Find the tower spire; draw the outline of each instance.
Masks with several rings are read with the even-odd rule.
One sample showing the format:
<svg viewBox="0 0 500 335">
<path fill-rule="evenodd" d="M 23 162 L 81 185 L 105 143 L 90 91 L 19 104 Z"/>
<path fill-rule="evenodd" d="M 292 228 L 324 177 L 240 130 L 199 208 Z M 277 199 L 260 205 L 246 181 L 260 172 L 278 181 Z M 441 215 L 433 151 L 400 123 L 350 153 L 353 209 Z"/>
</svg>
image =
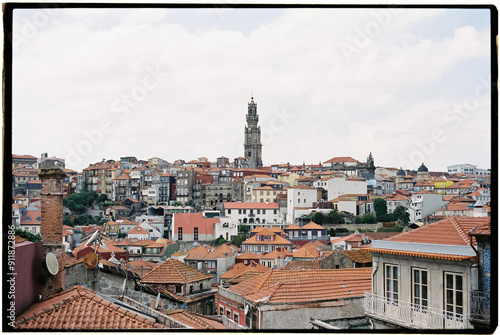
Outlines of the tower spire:
<svg viewBox="0 0 500 335">
<path fill-rule="evenodd" d="M 248 164 L 250 168 L 259 169 L 262 165 L 262 161 L 261 154 L 262 150 L 261 137 L 261 130 L 258 124 L 259 117 L 257 113 L 257 105 L 253 99 L 253 90 L 252 93 L 251 101 L 248 105 L 248 112 L 246 116 L 247 124 L 245 128 L 244 153 L 243 157 L 247 157 Z"/>
</svg>

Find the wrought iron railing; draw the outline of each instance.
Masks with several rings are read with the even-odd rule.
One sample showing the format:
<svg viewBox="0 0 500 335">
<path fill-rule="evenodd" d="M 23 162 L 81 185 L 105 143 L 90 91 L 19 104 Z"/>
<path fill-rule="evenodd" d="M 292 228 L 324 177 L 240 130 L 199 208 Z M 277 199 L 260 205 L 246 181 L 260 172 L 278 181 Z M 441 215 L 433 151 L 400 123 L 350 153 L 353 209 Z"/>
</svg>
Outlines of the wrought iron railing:
<svg viewBox="0 0 500 335">
<path fill-rule="evenodd" d="M 443 310 L 438 310 L 426 307 L 418 306 L 407 302 L 399 301 L 390 301 L 384 297 L 371 294 L 365 292 L 364 301 L 364 310 L 366 315 L 377 317 L 387 321 L 401 326 L 406 328 L 419 329 L 464 329 L 469 328 L 467 317 L 455 313 L 451 315 Z"/>
<path fill-rule="evenodd" d="M 488 292 L 472 291 L 470 293 L 470 317 L 473 319 L 485 321 L 490 322 L 490 295 Z"/>
</svg>

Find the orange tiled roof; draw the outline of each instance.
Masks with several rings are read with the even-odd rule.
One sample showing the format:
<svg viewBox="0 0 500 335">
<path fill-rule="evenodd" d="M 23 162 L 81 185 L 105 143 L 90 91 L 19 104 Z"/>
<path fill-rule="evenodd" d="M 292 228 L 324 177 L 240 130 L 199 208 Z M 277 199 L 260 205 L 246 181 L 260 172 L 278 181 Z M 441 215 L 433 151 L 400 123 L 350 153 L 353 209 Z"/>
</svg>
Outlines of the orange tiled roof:
<svg viewBox="0 0 500 335">
<path fill-rule="evenodd" d="M 470 239 L 467 233 L 476 226 L 492 221 L 490 217 L 473 217 L 457 216 L 455 217 L 450 217 L 421 227 L 417 229 L 402 233 L 386 239 L 387 240 L 398 242 L 415 243 L 441 244 L 448 245 L 470 245 Z M 474 239 L 471 243 L 475 244 Z"/>
<path fill-rule="evenodd" d="M 305 258 L 314 259 L 320 256 L 320 254 L 316 248 L 315 247 L 311 247 L 307 248 L 308 247 L 302 247 L 293 253 L 293 257 L 296 258 Z"/>
<path fill-rule="evenodd" d="M 325 230 L 327 229 L 317 224 L 312 221 L 306 225 L 300 228 L 302 229 L 306 229 L 321 230 Z"/>
<path fill-rule="evenodd" d="M 491 235 L 491 221 L 489 221 L 479 225 L 471 230 L 469 233 L 471 235 Z"/>
<path fill-rule="evenodd" d="M 336 280 L 314 281 L 310 282 L 306 281 L 296 283 L 292 282 L 283 283 L 278 282 L 258 291 L 249 294 L 243 295 L 245 299 L 255 303 L 288 303 L 309 302 L 324 301 L 363 296 L 365 292 L 371 292 L 371 277 L 367 277 L 354 280 Z M 292 270 L 284 272 L 294 272 Z M 309 270 L 312 271 L 320 271 L 318 270 Z"/>
<path fill-rule="evenodd" d="M 261 258 L 262 255 L 261 254 L 257 254 L 249 252 L 242 254 L 236 257 L 236 259 L 240 260 L 251 259 L 257 259 Z"/>
<path fill-rule="evenodd" d="M 127 251 L 113 245 L 114 241 L 110 240 L 105 240 L 101 242 L 101 243 L 97 248 L 97 252 L 98 254 L 115 252 L 116 253 L 123 253 Z M 89 243 L 86 247 L 85 244 L 83 244 L 72 250 L 72 254 L 76 257 L 77 253 L 82 250 L 88 247 L 89 247 L 95 250 L 95 247 L 93 243 Z M 105 244 L 104 248 L 101 244 Z"/>
<path fill-rule="evenodd" d="M 291 224 L 291 225 L 283 229 L 288 230 L 300 230 L 301 228 L 294 224 Z"/>
<path fill-rule="evenodd" d="M 355 159 L 351 157 L 333 157 L 335 158 L 331 158 L 331 159 L 324 162 L 323 163 L 323 164 L 338 163 L 342 162 L 347 163 L 345 162 L 352 163 L 357 163 L 359 162 Z"/>
<path fill-rule="evenodd" d="M 184 324 L 192 327 L 199 330 L 225 330 L 229 329 L 220 322 L 207 316 L 202 315 L 197 313 L 186 310 L 180 309 L 166 312 L 167 315 L 176 320 Z"/>
<path fill-rule="evenodd" d="M 314 283 L 323 281 L 338 280 L 347 280 L 369 278 L 370 280 L 372 268 L 370 267 L 366 267 L 362 268 L 342 269 L 299 270 L 273 270 L 254 278 L 247 280 L 229 288 L 233 292 L 241 294 L 248 294 L 265 288 L 278 282 L 283 283 L 293 282 L 298 283 L 309 282 Z"/>
<path fill-rule="evenodd" d="M 286 250 L 277 250 L 282 248 L 279 248 L 265 254 L 260 257 L 262 259 L 279 259 L 277 258 L 283 259 L 287 257 L 291 257 L 292 255 L 293 254 L 289 251 L 285 249 Z"/>
<path fill-rule="evenodd" d="M 89 289 L 79 286 L 72 288 L 33 305 L 16 318 L 15 329 L 64 330 L 88 330 L 111 329 L 117 330 L 122 329 L 157 328 L 166 328 L 165 326 L 146 318 L 142 315 L 122 307 L 102 298 L 94 292 Z"/>
<path fill-rule="evenodd" d="M 398 255 L 414 257 L 421 257 L 439 259 L 458 261 L 470 259 L 475 257 L 473 256 L 452 255 L 448 254 L 432 253 L 400 250 L 392 249 L 370 248 L 366 250 L 368 250 L 371 252 Z"/>
<path fill-rule="evenodd" d="M 262 227 L 257 227 L 250 231 L 252 234 L 252 232 L 259 233 L 263 231 L 264 230 L 268 230 L 277 234 L 284 235 L 285 235 L 285 232 L 279 228 L 277 227 L 272 227 L 268 228 Z"/>
<path fill-rule="evenodd" d="M 139 223 L 138 225 L 134 227 L 134 228 L 129 231 L 128 232 L 129 236 L 131 234 L 148 235 L 148 232 L 142 227 L 141 227 Z"/>
<path fill-rule="evenodd" d="M 273 245 L 287 245 L 291 244 L 291 242 L 279 235 L 267 229 L 265 229 L 260 232 L 244 241 L 242 244 L 248 245 L 249 244 Z M 261 236 L 263 235 L 274 236 L 272 241 L 262 241 L 264 240 L 257 241 L 257 236 Z"/>
<path fill-rule="evenodd" d="M 251 263 L 247 265 L 242 263 L 237 263 L 228 269 L 225 273 L 220 276 L 221 279 L 231 279 L 236 278 L 248 272 L 256 272 L 261 273 L 266 272 L 271 270 L 271 269 L 258 263 L 254 261 L 251 261 Z"/>
<path fill-rule="evenodd" d="M 213 278 L 213 275 L 206 275 L 202 272 L 187 265 L 176 259 L 168 259 L 160 265 L 144 276 L 141 280 L 142 283 L 155 284 L 184 283 L 190 283 Z"/>
<path fill-rule="evenodd" d="M 283 270 L 310 270 L 321 269 L 320 261 L 316 260 L 293 260 L 289 262 L 284 266 Z"/>
<path fill-rule="evenodd" d="M 372 257 L 370 252 L 366 249 L 358 249 L 356 250 L 344 250 L 340 251 L 340 252 L 353 261 L 357 263 L 368 263 L 372 262 Z"/>
<path fill-rule="evenodd" d="M 239 248 L 233 245 L 227 244 L 216 247 L 215 249 L 211 249 L 210 252 L 204 253 L 191 253 L 184 259 L 187 260 L 217 260 L 217 258 L 222 257 L 231 256 L 235 254 L 239 249 Z"/>
</svg>

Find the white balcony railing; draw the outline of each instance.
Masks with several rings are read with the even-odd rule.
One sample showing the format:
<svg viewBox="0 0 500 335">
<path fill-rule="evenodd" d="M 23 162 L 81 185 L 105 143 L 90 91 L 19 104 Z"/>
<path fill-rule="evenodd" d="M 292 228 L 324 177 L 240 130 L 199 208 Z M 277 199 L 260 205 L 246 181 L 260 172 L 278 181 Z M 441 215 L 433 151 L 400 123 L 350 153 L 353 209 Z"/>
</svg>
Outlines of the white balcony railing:
<svg viewBox="0 0 500 335">
<path fill-rule="evenodd" d="M 399 301 L 397 303 L 388 301 L 385 297 L 365 293 L 364 300 L 364 310 L 366 315 L 380 318 L 387 321 L 401 326 L 406 328 L 419 329 L 464 329 L 469 328 L 467 317 L 456 314 L 452 316 L 448 315 L 445 311 L 428 308 L 423 308 L 407 302 Z"/>
</svg>

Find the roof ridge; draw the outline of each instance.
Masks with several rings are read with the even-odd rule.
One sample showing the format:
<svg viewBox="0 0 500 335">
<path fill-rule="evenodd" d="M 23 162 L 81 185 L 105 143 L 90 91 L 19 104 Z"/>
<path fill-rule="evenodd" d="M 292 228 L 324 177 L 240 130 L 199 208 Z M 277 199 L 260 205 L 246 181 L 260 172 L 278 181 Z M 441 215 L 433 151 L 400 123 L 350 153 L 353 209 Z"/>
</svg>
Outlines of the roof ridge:
<svg viewBox="0 0 500 335">
<path fill-rule="evenodd" d="M 186 280 L 186 278 L 180 271 L 174 263 L 173 259 L 174 261 L 174 259 L 171 258 L 170 261 L 171 259 L 171 263 L 174 268 L 184 281 Z M 182 263 L 182 262 L 179 261 L 179 263 L 183 264 Z"/>
<path fill-rule="evenodd" d="M 459 234 L 468 245 L 469 245 L 473 242 L 472 241 L 469 237 L 467 232 L 465 232 L 463 228 L 461 226 L 457 221 L 455 217 L 451 217 L 450 220 L 452 224 L 455 228 Z"/>
</svg>

